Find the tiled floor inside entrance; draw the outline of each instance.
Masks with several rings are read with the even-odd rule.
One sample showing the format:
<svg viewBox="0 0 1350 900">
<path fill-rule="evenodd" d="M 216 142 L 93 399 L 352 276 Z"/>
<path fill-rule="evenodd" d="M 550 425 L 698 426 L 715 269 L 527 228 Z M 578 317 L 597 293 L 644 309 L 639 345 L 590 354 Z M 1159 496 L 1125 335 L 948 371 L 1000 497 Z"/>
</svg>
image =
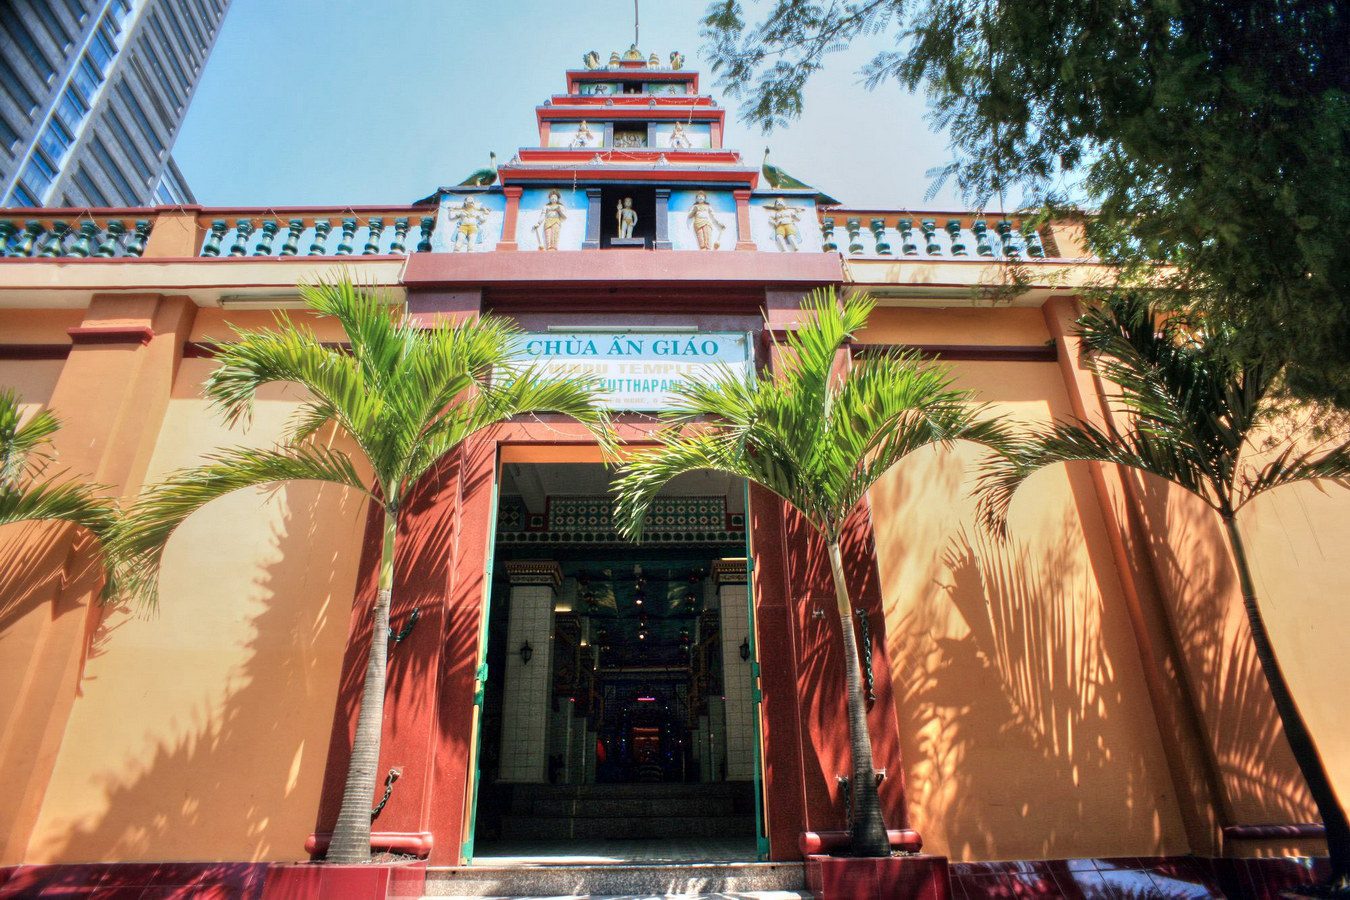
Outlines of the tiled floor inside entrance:
<svg viewBox="0 0 1350 900">
<path fill-rule="evenodd" d="M 757 859 L 754 838 L 696 837 L 631 840 L 578 840 L 483 842 L 476 849 L 472 864 L 481 866 L 528 865 L 594 865 L 636 863 L 668 863 L 751 862 Z"/>
</svg>

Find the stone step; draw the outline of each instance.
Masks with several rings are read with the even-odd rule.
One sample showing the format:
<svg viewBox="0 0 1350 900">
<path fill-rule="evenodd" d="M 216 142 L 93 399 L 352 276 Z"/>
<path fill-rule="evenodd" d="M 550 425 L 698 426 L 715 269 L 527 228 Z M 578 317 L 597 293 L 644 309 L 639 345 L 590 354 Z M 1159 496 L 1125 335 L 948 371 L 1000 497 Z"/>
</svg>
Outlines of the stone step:
<svg viewBox="0 0 1350 900">
<path fill-rule="evenodd" d="M 556 897 L 617 895 L 630 897 L 714 894 L 719 895 L 771 891 L 801 892 L 805 889 L 803 864 L 797 863 L 745 863 L 584 865 L 470 866 L 428 869 L 424 892 L 426 897 Z"/>
<path fill-rule="evenodd" d="M 517 792 L 513 804 L 513 813 L 522 816 L 566 817 L 571 816 L 593 817 L 625 817 L 736 816 L 736 798 L 730 796 L 648 797 L 536 797 Z"/>
<path fill-rule="evenodd" d="M 501 835 L 512 840 L 613 839 L 638 839 L 680 837 L 723 837 L 752 836 L 755 828 L 753 817 L 717 815 L 648 816 L 641 817 L 506 815 L 501 820 Z"/>
<path fill-rule="evenodd" d="M 656 783 L 570 784 L 519 784 L 510 786 L 517 792 L 527 792 L 535 796 L 554 798 L 593 798 L 597 799 L 638 798 L 727 797 L 753 796 L 753 786 L 751 782 L 680 783 L 675 782 Z"/>
</svg>

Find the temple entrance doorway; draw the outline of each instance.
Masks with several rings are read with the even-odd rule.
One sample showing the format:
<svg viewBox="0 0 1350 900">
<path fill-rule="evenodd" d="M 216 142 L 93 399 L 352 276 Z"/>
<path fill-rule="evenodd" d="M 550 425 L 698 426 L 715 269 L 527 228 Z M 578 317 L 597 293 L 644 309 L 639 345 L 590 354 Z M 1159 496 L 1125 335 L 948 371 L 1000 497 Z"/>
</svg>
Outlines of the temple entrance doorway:
<svg viewBox="0 0 1350 900">
<path fill-rule="evenodd" d="M 625 541 L 613 531 L 610 473 L 599 464 L 506 463 L 500 479 L 487 636 L 488 676 L 482 702 L 475 814 L 469 855 L 476 864 L 658 860 L 755 860 L 763 849 L 751 610 L 748 581 L 744 482 L 711 473 L 685 475 L 658 498 L 641 545 Z"/>
</svg>

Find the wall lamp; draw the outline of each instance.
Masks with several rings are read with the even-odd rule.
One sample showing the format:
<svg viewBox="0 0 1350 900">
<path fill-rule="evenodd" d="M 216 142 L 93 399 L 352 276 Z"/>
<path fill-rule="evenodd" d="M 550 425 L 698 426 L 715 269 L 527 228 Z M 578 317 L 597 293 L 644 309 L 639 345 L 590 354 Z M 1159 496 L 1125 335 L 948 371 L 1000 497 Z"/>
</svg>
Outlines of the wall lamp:
<svg viewBox="0 0 1350 900">
<path fill-rule="evenodd" d="M 518 650 L 522 664 L 528 664 L 532 658 L 534 651 L 527 639 Z"/>
</svg>

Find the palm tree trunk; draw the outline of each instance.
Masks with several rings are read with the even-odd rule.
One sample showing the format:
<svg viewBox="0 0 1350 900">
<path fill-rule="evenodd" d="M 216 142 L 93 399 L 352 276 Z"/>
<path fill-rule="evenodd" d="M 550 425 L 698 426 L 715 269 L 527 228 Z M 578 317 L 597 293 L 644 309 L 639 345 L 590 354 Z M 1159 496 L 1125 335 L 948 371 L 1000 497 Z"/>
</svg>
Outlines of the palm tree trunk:
<svg viewBox="0 0 1350 900">
<path fill-rule="evenodd" d="M 1350 887 L 1350 824 L 1339 802 L 1321 757 L 1293 698 L 1272 647 L 1257 601 L 1243 542 L 1233 515 L 1225 514 L 1223 520 L 1238 573 L 1245 611 L 1263 673 L 1268 683 L 1284 732 L 1324 824 L 1334 884 Z"/>
<path fill-rule="evenodd" d="M 828 549 L 843 639 L 848 720 L 852 765 L 850 784 L 851 808 L 851 855 L 859 857 L 889 857 L 889 841 L 880 806 L 862 687 L 862 679 L 852 613 L 844 571 L 840 546 L 837 540 L 829 540 Z"/>
<path fill-rule="evenodd" d="M 326 858 L 329 863 L 361 863 L 370 860 L 371 809 L 373 805 L 380 751 L 386 683 L 387 639 L 392 591 L 397 512 L 386 509 L 384 513 L 384 528 L 378 592 L 374 609 L 372 634 L 354 740 L 339 813 Z"/>
</svg>

